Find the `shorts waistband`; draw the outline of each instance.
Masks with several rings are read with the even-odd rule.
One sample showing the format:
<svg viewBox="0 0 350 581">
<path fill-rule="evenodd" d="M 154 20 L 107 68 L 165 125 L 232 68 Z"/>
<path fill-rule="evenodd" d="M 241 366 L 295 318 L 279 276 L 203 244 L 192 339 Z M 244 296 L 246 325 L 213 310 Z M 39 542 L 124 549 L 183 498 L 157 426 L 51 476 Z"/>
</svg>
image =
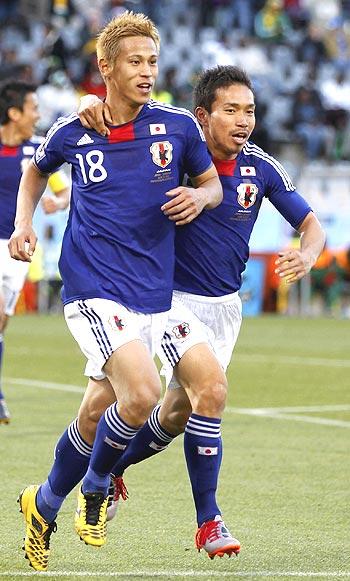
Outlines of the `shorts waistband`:
<svg viewBox="0 0 350 581">
<path fill-rule="evenodd" d="M 236 300 L 239 296 L 238 291 L 225 295 L 215 297 L 209 296 L 199 295 L 185 292 L 174 290 L 173 295 L 174 298 L 184 299 L 189 298 L 195 301 L 203 303 L 215 303 L 220 304 L 232 302 Z"/>
</svg>

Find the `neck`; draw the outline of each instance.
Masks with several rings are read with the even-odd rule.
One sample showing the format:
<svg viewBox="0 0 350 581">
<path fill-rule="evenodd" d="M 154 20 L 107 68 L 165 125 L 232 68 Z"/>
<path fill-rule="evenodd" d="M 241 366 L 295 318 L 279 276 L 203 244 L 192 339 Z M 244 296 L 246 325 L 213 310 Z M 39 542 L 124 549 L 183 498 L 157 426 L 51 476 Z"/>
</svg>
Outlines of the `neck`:
<svg viewBox="0 0 350 581">
<path fill-rule="evenodd" d="M 2 126 L 0 129 L 0 137 L 3 144 L 10 147 L 14 147 L 20 145 L 23 141 L 23 139 L 19 132 L 10 124 L 9 124 Z"/>
<path fill-rule="evenodd" d="M 117 102 L 117 100 L 112 98 L 111 96 L 107 95 L 106 102 L 110 109 L 112 120 L 112 125 L 119 125 L 127 123 L 135 119 L 141 110 L 144 104 L 141 105 L 126 103 L 122 101 Z"/>
<path fill-rule="evenodd" d="M 222 161 L 232 161 L 236 159 L 238 155 L 238 153 L 232 153 L 234 154 L 226 153 L 224 152 L 219 150 L 211 149 L 211 153 L 213 158 Z"/>
</svg>

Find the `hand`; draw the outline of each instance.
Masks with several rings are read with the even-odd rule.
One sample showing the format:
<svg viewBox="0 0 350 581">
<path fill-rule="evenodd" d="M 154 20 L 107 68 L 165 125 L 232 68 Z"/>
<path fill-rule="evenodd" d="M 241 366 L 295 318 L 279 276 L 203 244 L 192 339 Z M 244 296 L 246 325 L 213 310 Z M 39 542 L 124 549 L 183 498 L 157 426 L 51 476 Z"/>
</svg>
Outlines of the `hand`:
<svg viewBox="0 0 350 581">
<path fill-rule="evenodd" d="M 33 254 L 35 250 L 37 239 L 37 237 L 31 225 L 20 227 L 16 227 L 16 228 L 11 237 L 8 244 L 9 251 L 12 258 L 25 262 L 31 262 Z"/>
<path fill-rule="evenodd" d="M 95 95 L 86 95 L 81 98 L 78 113 L 79 118 L 83 126 L 88 129 L 93 129 L 103 136 L 109 136 L 110 131 L 106 124 L 112 124 L 112 119 L 108 105 L 102 101 Z"/>
<path fill-rule="evenodd" d="M 275 262 L 276 266 L 275 273 L 279 275 L 281 278 L 285 278 L 287 284 L 293 283 L 301 279 L 311 270 L 312 265 L 311 260 L 298 249 L 290 249 L 285 251 L 279 252 L 279 258 Z"/>
<path fill-rule="evenodd" d="M 60 210 L 64 209 L 64 200 L 61 199 L 57 197 L 46 195 L 42 197 L 41 202 L 42 207 L 45 214 L 52 214 Z"/>
<path fill-rule="evenodd" d="M 207 203 L 207 191 L 203 188 L 190 188 L 181 186 L 167 192 L 166 191 L 166 196 L 173 198 L 161 207 L 161 209 L 166 216 L 178 226 L 184 225 L 189 223 L 199 215 Z"/>
</svg>

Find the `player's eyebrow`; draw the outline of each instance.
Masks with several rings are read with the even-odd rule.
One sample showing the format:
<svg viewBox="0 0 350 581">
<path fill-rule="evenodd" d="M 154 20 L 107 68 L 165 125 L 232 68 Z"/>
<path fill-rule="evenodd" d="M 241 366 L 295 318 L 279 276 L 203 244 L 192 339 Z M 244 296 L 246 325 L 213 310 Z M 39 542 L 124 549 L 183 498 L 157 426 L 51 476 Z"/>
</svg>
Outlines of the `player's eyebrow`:
<svg viewBox="0 0 350 581">
<path fill-rule="evenodd" d="M 143 56 L 145 55 L 135 54 L 130 54 L 129 53 L 128 58 L 140 58 L 138 59 L 147 58 L 157 58 L 159 57 L 158 53 L 153 53 L 147 57 Z"/>
<path fill-rule="evenodd" d="M 228 103 L 224 103 L 224 106 L 237 107 L 242 107 L 242 104 L 238 103 L 230 102 L 226 102 Z M 256 106 L 254 102 L 251 102 L 253 103 L 250 103 L 243 105 L 245 108 L 255 108 Z"/>
</svg>

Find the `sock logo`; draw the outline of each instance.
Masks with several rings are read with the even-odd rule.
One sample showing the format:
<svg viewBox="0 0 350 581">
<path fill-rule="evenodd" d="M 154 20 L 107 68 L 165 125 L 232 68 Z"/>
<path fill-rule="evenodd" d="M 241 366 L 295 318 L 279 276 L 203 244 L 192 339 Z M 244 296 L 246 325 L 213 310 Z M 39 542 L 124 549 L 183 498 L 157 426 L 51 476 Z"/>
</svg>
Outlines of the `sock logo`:
<svg viewBox="0 0 350 581">
<path fill-rule="evenodd" d="M 218 447 L 209 447 L 197 446 L 198 454 L 201 455 L 207 455 L 205 456 L 213 455 L 217 455 L 218 453 Z"/>
<path fill-rule="evenodd" d="M 107 436 L 104 438 L 104 442 L 110 446 L 115 449 L 121 450 L 125 450 L 126 446 L 126 445 L 116 442 L 112 440 L 108 437 Z"/>
<path fill-rule="evenodd" d="M 158 444 L 153 441 L 149 444 L 149 448 L 150 447 L 157 451 L 161 451 L 168 447 L 166 446 L 168 445 L 164 445 L 162 446 Z"/>
</svg>

